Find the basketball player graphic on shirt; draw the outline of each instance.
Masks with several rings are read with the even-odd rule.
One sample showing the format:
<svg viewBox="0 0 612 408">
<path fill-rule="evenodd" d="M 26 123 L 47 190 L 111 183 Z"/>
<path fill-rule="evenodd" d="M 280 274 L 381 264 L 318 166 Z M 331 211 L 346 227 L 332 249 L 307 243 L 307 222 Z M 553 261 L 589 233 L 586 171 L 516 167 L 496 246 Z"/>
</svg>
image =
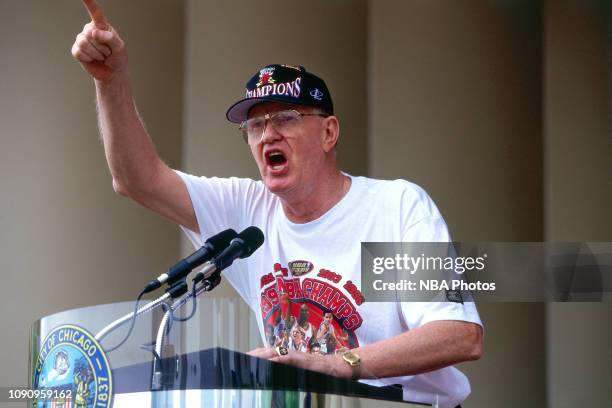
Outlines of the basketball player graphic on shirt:
<svg viewBox="0 0 612 408">
<path fill-rule="evenodd" d="M 316 339 L 320 346 L 321 353 L 326 354 L 330 354 L 334 352 L 337 341 L 335 337 L 334 329 L 331 323 L 333 317 L 331 312 L 325 313 L 322 321 L 317 332 L 317 336 Z"/>
<path fill-rule="evenodd" d="M 299 315 L 296 323 L 294 327 L 299 327 L 303 332 L 303 339 L 307 346 L 308 351 L 316 333 L 316 329 L 314 325 L 309 321 L 310 317 L 310 312 L 309 308 L 307 304 L 302 304 L 300 307 Z"/>
<path fill-rule="evenodd" d="M 307 343 L 304 338 L 305 332 L 300 326 L 296 325 L 291 329 L 291 336 L 289 340 L 289 349 L 304 352 L 308 351 Z"/>
<path fill-rule="evenodd" d="M 291 313 L 291 300 L 286 292 L 280 295 L 280 307 L 279 312 L 276 316 L 274 324 L 274 334 L 277 339 L 276 346 L 283 346 L 287 347 L 288 345 L 291 329 L 296 324 L 296 320 Z"/>
</svg>

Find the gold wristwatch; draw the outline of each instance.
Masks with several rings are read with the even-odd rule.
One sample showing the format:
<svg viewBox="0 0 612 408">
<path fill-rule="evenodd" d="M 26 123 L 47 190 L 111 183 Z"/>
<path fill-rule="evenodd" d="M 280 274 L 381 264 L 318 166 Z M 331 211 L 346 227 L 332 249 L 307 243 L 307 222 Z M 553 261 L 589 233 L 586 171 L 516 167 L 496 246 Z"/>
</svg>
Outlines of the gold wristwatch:
<svg viewBox="0 0 612 408">
<path fill-rule="evenodd" d="M 350 350 L 342 354 L 342 359 L 351 367 L 352 371 L 352 379 L 355 380 L 359 378 L 361 359 L 359 355 L 355 352 Z"/>
</svg>

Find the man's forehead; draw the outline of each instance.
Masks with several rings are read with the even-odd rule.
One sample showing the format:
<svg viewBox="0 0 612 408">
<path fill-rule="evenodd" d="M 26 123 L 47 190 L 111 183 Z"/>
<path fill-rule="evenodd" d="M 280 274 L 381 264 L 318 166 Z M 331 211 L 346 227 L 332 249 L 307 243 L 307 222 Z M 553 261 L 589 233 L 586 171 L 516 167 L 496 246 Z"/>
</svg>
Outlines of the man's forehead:
<svg viewBox="0 0 612 408">
<path fill-rule="evenodd" d="M 286 110 L 296 110 L 300 112 L 308 112 L 314 108 L 310 107 L 301 105 L 267 101 L 254 105 L 249 111 L 248 116 L 249 118 L 259 116 L 270 113 Z"/>
</svg>

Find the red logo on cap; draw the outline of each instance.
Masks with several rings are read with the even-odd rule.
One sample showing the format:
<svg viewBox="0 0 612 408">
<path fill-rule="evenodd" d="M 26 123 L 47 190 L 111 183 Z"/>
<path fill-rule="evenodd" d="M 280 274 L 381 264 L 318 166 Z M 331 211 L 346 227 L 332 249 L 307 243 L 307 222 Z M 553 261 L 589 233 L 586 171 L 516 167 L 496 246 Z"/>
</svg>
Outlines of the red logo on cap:
<svg viewBox="0 0 612 408">
<path fill-rule="evenodd" d="M 271 84 L 275 83 L 275 81 L 272 77 L 272 76 L 274 72 L 274 67 L 269 67 L 271 68 L 265 68 L 261 70 L 259 76 L 259 80 L 256 85 L 258 87 L 263 86 L 261 85 Z"/>
</svg>

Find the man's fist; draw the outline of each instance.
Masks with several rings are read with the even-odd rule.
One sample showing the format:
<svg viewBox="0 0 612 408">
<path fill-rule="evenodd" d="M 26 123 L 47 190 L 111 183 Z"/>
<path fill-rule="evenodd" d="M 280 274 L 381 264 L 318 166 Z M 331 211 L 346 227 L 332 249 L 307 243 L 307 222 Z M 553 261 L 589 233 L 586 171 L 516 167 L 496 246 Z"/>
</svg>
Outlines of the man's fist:
<svg viewBox="0 0 612 408">
<path fill-rule="evenodd" d="M 125 71 L 128 63 L 127 54 L 124 43 L 117 32 L 113 29 L 104 16 L 96 0 L 82 0 L 91 18 L 91 22 L 87 23 L 83 28 L 82 32 L 78 34 L 71 50 L 73 57 L 80 62 L 83 68 L 96 79 L 103 82 L 108 82 L 119 73 Z"/>
</svg>

